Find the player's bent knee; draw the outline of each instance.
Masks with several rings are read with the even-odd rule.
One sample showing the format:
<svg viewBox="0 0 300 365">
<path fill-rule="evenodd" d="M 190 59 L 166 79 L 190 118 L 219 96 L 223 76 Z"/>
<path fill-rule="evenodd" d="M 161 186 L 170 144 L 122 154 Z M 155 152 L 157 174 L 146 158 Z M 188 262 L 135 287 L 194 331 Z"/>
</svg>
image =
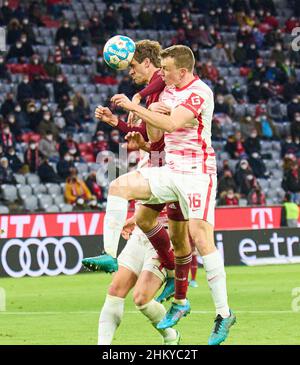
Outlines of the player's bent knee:
<svg viewBox="0 0 300 365">
<path fill-rule="evenodd" d="M 120 285 L 116 284 L 111 284 L 108 289 L 108 294 L 112 296 L 120 297 L 121 298 L 125 298 L 127 294 L 127 290 L 125 290 L 125 288 Z"/>
<path fill-rule="evenodd" d="M 134 291 L 133 298 L 134 302 L 137 307 L 143 306 L 144 305 L 148 303 L 149 301 L 148 295 L 145 292 L 139 291 L 135 292 Z"/>
</svg>

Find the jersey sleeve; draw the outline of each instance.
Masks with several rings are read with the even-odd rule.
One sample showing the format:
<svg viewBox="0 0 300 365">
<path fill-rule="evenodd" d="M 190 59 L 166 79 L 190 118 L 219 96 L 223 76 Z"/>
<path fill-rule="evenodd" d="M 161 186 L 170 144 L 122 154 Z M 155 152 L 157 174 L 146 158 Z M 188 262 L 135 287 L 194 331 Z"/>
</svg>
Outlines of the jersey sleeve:
<svg viewBox="0 0 300 365">
<path fill-rule="evenodd" d="M 140 132 L 147 143 L 148 139 L 146 128 L 146 124 L 143 122 L 138 126 L 133 127 L 129 127 L 127 123 L 121 119 L 119 117 L 118 122 L 118 124 L 116 128 L 120 130 L 122 133 L 126 134 L 130 132 Z"/>
<path fill-rule="evenodd" d="M 162 92 L 166 85 L 164 81 L 163 81 L 161 77 L 157 77 L 156 79 L 143 89 L 139 92 L 140 96 L 143 98 L 145 98 L 155 93 L 159 93 Z"/>
<path fill-rule="evenodd" d="M 203 109 L 205 100 L 204 96 L 199 93 L 192 92 L 187 99 L 183 101 L 180 105 L 188 109 L 193 112 L 193 113 L 196 119 L 197 118 Z"/>
</svg>

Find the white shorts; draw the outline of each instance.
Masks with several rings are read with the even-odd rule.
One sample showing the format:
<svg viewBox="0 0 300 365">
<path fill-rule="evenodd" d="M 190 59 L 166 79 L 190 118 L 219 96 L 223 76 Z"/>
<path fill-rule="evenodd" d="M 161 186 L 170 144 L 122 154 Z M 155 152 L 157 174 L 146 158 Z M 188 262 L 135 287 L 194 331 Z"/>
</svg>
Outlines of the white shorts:
<svg viewBox="0 0 300 365">
<path fill-rule="evenodd" d="M 189 219 L 193 218 L 197 219 L 201 219 L 209 223 L 214 226 L 215 206 L 216 199 L 217 181 L 216 175 L 204 174 L 199 174 L 175 173 L 171 171 L 165 166 L 161 167 L 143 168 L 138 170 L 146 180 L 148 179 L 152 195 L 150 199 L 146 201 L 141 201 L 145 204 L 158 204 L 166 202 L 170 202 L 179 201 L 182 212 L 185 219 Z"/>
<path fill-rule="evenodd" d="M 130 238 L 121 253 L 118 257 L 118 264 L 130 270 L 135 273 L 137 277 L 141 274 L 141 272 L 146 270 L 151 272 L 160 278 L 162 282 L 164 282 L 167 274 L 165 269 L 160 269 L 160 263 L 157 257 L 157 254 L 150 242 L 144 234 L 139 228 L 135 228 Z"/>
</svg>

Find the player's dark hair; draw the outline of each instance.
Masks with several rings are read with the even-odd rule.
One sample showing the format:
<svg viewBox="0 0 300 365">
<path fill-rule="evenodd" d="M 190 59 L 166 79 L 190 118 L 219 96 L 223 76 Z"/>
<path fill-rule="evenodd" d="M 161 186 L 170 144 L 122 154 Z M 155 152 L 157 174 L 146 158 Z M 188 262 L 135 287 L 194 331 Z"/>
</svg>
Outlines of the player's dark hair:
<svg viewBox="0 0 300 365">
<path fill-rule="evenodd" d="M 177 68 L 186 68 L 189 72 L 193 72 L 193 71 L 195 64 L 195 60 L 194 55 L 192 51 L 189 47 L 182 45 L 175 45 L 164 49 L 161 53 L 161 58 L 165 58 L 169 57 L 174 59 L 174 63 Z"/>
<path fill-rule="evenodd" d="M 138 63 L 142 63 L 146 58 L 149 58 L 150 62 L 156 67 L 161 67 L 160 61 L 161 45 L 156 41 L 146 40 L 142 40 L 135 43 L 136 45 L 136 49 L 135 51 L 134 58 Z"/>
</svg>

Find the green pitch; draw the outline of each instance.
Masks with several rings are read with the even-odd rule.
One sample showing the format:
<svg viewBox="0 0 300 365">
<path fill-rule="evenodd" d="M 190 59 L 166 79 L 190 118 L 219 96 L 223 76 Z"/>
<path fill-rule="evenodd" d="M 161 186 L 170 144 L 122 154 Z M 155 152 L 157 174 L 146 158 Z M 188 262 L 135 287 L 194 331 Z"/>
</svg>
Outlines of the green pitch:
<svg viewBox="0 0 300 365">
<path fill-rule="evenodd" d="M 107 286 L 112 278 L 109 274 L 93 274 L 66 276 L 14 279 L 10 278 L 0 279 L 0 287 L 6 290 L 6 312 L 0 312 L 0 344 L 96 344 L 99 312 L 104 300 Z M 292 301 L 297 299 L 291 295 L 293 288 L 300 287 L 300 265 L 292 265 L 255 267 L 227 267 L 227 275 L 230 304 L 237 316 L 237 323 L 231 330 L 227 344 L 300 344 L 299 330 L 300 316 L 300 299 L 298 303 L 299 311 L 292 311 Z M 206 344 L 213 324 L 214 310 L 208 287 L 204 276 L 204 272 L 201 268 L 198 273 L 199 288 L 190 288 L 188 296 L 192 306 L 192 313 L 181 321 L 177 327 L 182 332 L 182 344 Z M 136 311 L 130 295 L 126 302 L 126 310 L 123 321 L 116 334 L 114 344 L 160 344 L 160 337 L 142 315 Z"/>
</svg>

